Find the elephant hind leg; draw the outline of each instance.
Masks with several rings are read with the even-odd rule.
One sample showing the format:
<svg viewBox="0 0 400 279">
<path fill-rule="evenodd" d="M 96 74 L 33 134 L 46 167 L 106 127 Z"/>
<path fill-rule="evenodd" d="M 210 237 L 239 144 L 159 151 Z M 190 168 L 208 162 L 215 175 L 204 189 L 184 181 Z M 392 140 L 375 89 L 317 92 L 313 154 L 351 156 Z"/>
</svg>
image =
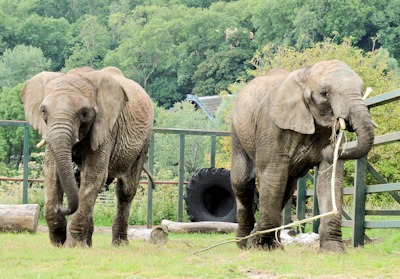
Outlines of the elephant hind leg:
<svg viewBox="0 0 400 279">
<path fill-rule="evenodd" d="M 134 164 L 132 165 L 130 170 L 122 178 L 118 178 L 116 186 L 117 208 L 116 216 L 113 222 L 112 231 L 112 244 L 116 246 L 123 245 L 127 245 L 129 242 L 127 237 L 127 233 L 129 222 L 129 218 L 131 206 L 132 202 L 137 190 L 139 183 L 145 160 L 148 147 L 146 145 L 145 147 Z"/>
<path fill-rule="evenodd" d="M 243 237 L 247 236 L 251 233 L 254 228 L 255 221 L 253 204 L 255 193 L 255 179 L 251 179 L 250 181 L 245 182 L 241 184 L 232 184 L 235 190 L 236 199 L 237 205 L 237 221 L 239 226 L 237 233 L 237 237 Z M 247 247 L 247 240 L 243 240 L 238 242 L 238 246 L 243 249 Z"/>
<path fill-rule="evenodd" d="M 112 229 L 112 244 L 116 246 L 122 245 L 126 245 L 129 243 L 127 237 L 127 233 L 129 222 L 129 217 L 132 201 L 136 193 L 137 184 L 136 184 L 130 179 L 122 178 L 118 178 L 116 185 L 117 207 L 116 215 L 113 222 Z"/>
<path fill-rule="evenodd" d="M 244 237 L 250 234 L 254 227 L 255 220 L 254 215 L 253 203 L 255 195 L 255 191 L 256 187 L 255 182 L 255 175 L 252 161 L 251 160 L 241 147 L 239 142 L 238 142 L 233 135 L 232 140 L 232 148 L 231 171 L 231 182 L 234 193 L 236 197 L 237 207 L 237 218 L 238 226 L 237 237 Z M 238 242 L 238 246 L 243 249 L 246 248 L 246 240 Z"/>
</svg>

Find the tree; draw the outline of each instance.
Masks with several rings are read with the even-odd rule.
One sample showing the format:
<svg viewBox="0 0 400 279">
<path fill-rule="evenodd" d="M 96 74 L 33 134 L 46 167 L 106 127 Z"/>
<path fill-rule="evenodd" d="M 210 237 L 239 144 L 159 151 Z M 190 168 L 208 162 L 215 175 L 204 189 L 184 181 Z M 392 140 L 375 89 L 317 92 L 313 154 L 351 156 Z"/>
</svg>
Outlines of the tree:
<svg viewBox="0 0 400 279">
<path fill-rule="evenodd" d="M 400 33 L 400 24 L 398 18 L 400 11 L 400 0 L 394 1 L 384 1 L 385 5 L 385 9 L 381 9 L 374 14 L 373 21 L 379 28 L 376 37 L 377 41 L 384 47 L 398 60 L 400 59 L 400 39 L 399 41 Z"/>
<path fill-rule="evenodd" d="M 15 18 L 5 14 L 1 9 L 0 11 L 0 53 L 2 53 L 8 48 L 12 48 L 14 47 L 16 42 L 16 38 L 15 33 L 12 31 L 15 30 L 17 25 L 17 21 Z"/>
<path fill-rule="evenodd" d="M 236 58 L 231 64 L 239 67 L 239 69 L 229 66 L 230 74 L 227 68 L 224 74 L 214 80 L 209 77 L 202 77 L 201 81 L 209 79 L 210 87 L 215 87 L 217 83 L 222 82 L 221 78 L 229 76 L 233 82 L 232 77 L 239 72 L 243 72 L 246 67 L 245 63 L 238 63 L 238 53 L 245 57 L 251 41 L 249 28 L 240 26 L 242 22 L 233 11 L 216 4 L 207 9 L 201 9 L 189 8 L 183 5 L 147 6 L 137 6 L 128 17 L 120 14 L 111 15 L 110 19 L 115 17 L 124 18 L 125 22 L 121 25 L 114 24 L 114 32 L 121 42 L 115 50 L 110 51 L 104 61 L 104 65 L 120 65 L 126 75 L 142 84 L 152 97 L 157 100 L 159 105 L 170 107 L 175 102 L 182 100 L 190 93 L 196 85 L 196 81 L 193 77 L 198 67 L 207 57 L 206 53 L 212 51 L 220 53 L 227 52 L 226 55 Z M 236 11 L 241 10 L 233 2 L 226 4 L 234 6 Z"/>
<path fill-rule="evenodd" d="M 46 59 L 43 54 L 40 48 L 37 48 L 32 46 L 18 45 L 13 50 L 7 49 L 0 58 L 0 88 L 5 87 L 12 87 L 20 83 L 25 81 L 34 75 L 40 72 L 49 68 L 50 64 L 50 60 Z"/>
<path fill-rule="evenodd" d="M 194 85 L 194 87 L 191 93 L 200 96 L 217 95 L 222 91 L 227 89 L 229 84 L 233 83 L 237 78 L 246 79 L 248 76 L 244 69 L 249 61 L 252 55 L 241 49 L 234 48 L 224 52 L 216 52 L 210 51 L 206 52 L 207 58 L 199 64 L 192 78 Z"/>
<path fill-rule="evenodd" d="M 184 15 L 182 11 L 182 6 L 173 11 L 167 7 L 140 6 L 135 9 L 130 16 L 126 18 L 125 24 L 116 27 L 120 38 L 120 44 L 115 50 L 109 51 L 104 61 L 104 65 L 119 65 L 126 75 L 128 77 L 140 83 L 149 93 L 152 98 L 159 100 L 159 104 L 165 104 L 172 105 L 176 100 L 183 99 L 182 96 L 175 97 L 177 93 L 176 86 L 177 50 L 177 37 L 184 22 L 171 16 Z M 167 97 L 173 99 L 170 102 Z"/>
<path fill-rule="evenodd" d="M 107 28 L 100 23 L 98 21 L 96 17 L 91 15 L 86 15 L 82 21 L 82 23 L 78 24 L 79 31 L 79 35 L 77 41 L 75 45 L 72 49 L 73 50 L 72 54 L 68 58 L 65 63 L 65 68 L 70 69 L 75 67 L 88 66 L 95 68 L 101 67 L 103 64 L 103 60 L 107 53 L 109 48 L 110 42 L 110 38 L 107 32 Z"/>
<path fill-rule="evenodd" d="M 73 41 L 70 24 L 63 18 L 56 19 L 54 18 L 43 18 L 36 14 L 33 14 L 22 23 L 17 33 L 18 35 L 18 39 L 22 44 L 31 45 L 42 49 L 44 56 L 51 59 L 51 70 L 58 71 L 63 67 L 65 60 L 68 57 Z"/>
<path fill-rule="evenodd" d="M 22 160 L 24 136 L 24 127 L 6 126 L 0 126 L 0 161 L 5 163 L 11 169 L 18 169 Z M 0 98 L 2 101 L 0 104 L 0 119 L 5 120 L 25 120 L 24 110 L 20 98 L 20 92 L 24 84 L 21 83 L 11 88 L 3 88 L 0 92 Z M 35 145 L 40 141 L 39 135 L 32 129 L 30 129 L 30 149 L 31 151 L 35 149 Z"/>
</svg>

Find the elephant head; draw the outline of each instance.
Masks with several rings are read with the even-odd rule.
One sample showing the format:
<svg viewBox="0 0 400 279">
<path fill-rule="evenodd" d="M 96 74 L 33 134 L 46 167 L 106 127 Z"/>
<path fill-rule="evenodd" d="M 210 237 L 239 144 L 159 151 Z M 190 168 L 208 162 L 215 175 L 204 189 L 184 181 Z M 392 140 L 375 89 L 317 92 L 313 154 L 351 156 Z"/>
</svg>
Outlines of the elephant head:
<svg viewBox="0 0 400 279">
<path fill-rule="evenodd" d="M 303 134 L 313 134 L 316 130 L 316 125 L 324 127 L 333 127 L 336 120 L 341 119 L 345 120 L 347 129 L 356 133 L 358 143 L 356 147 L 340 152 L 339 159 L 356 159 L 367 155 L 372 146 L 374 138 L 374 129 L 367 106 L 362 97 L 363 87 L 363 83 L 360 77 L 347 65 L 343 62 L 336 60 L 319 62 L 307 68 L 291 72 L 284 80 L 277 91 L 270 95 L 269 100 L 271 109 L 269 110 L 271 119 L 282 129 L 290 129 Z M 323 158 L 331 163 L 333 156 L 333 147 L 330 145 L 322 151 Z"/>
<path fill-rule="evenodd" d="M 60 204 L 57 211 L 65 215 L 74 213 L 79 205 L 78 186 L 74 174 L 72 159 L 72 147 L 82 141 L 86 141 L 92 150 L 96 151 L 107 138 L 107 136 L 113 128 L 119 115 L 128 100 L 124 90 L 116 80 L 109 75 L 101 71 L 95 71 L 90 68 L 86 67 L 79 69 L 75 69 L 65 74 L 49 72 L 43 72 L 31 78 L 22 90 L 21 95 L 24 106 L 26 119 L 39 133 L 47 143 L 47 147 L 54 156 L 58 177 L 68 202 L 68 208 L 63 208 Z"/>
</svg>

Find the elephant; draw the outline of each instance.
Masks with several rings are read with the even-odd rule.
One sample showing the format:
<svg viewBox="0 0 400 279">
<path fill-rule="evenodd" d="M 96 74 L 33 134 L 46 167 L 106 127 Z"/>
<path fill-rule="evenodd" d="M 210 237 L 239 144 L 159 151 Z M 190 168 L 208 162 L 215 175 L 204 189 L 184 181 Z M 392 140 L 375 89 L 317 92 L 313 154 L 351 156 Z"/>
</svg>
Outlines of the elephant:
<svg viewBox="0 0 400 279">
<path fill-rule="evenodd" d="M 237 203 L 238 239 L 238 246 L 243 249 L 251 248 L 269 250 L 281 248 L 279 233 L 260 233 L 252 236 L 253 233 L 281 226 L 281 212 L 287 202 L 293 195 L 299 178 L 305 175 L 312 167 L 320 165 L 316 188 L 320 213 L 326 213 L 332 210 L 331 181 L 334 145 L 329 138 L 338 133 L 335 122 L 340 119 L 344 120 L 347 130 L 356 134 L 358 143 L 354 148 L 340 149 L 335 174 L 335 199 L 338 209 L 341 213 L 344 160 L 360 158 L 366 156 L 372 147 L 374 140 L 374 127 L 366 104 L 362 97 L 363 81 L 347 64 L 338 60 L 320 61 L 305 68 L 290 72 L 283 69 L 272 69 L 264 75 L 255 78 L 246 84 L 239 92 L 234 101 L 232 112 L 231 137 L 231 182 Z M 322 218 L 319 229 L 320 241 L 320 251 L 345 252 L 341 231 L 341 214 L 336 214 Z M 255 188 L 259 190 L 259 215 L 256 225 L 252 207 Z"/>
<path fill-rule="evenodd" d="M 46 142 L 44 165 L 44 179 L 45 197 L 44 216 L 49 229 L 50 241 L 54 246 L 75 247 L 91 247 L 93 230 L 93 210 L 97 196 L 102 186 L 108 180 L 116 178 L 116 213 L 112 228 L 112 244 L 116 246 L 128 244 L 127 233 L 131 204 L 136 192 L 147 155 L 153 128 L 154 111 L 152 101 L 144 89 L 137 83 L 125 77 L 121 70 L 115 67 L 107 67 L 98 71 L 88 67 L 73 69 L 66 73 L 42 72 L 29 79 L 20 93 L 27 120 Z M 64 193 L 67 201 L 67 207 L 63 206 Z"/>
</svg>

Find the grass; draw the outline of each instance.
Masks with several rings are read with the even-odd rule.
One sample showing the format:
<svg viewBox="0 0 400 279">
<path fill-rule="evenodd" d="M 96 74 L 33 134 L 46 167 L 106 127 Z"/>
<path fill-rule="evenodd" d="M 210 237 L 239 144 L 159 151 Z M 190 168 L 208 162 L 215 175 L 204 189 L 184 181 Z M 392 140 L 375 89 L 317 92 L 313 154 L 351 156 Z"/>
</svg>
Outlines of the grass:
<svg viewBox="0 0 400 279">
<path fill-rule="evenodd" d="M 111 235 L 95 233 L 92 249 L 75 249 L 56 248 L 51 246 L 47 233 L 26 234 L 28 233 L 16 234 L 4 233 L 0 234 L 0 278 L 399 278 L 400 270 L 400 230 L 393 229 L 369 231 L 368 235 L 372 238 L 380 237 L 380 241 L 355 249 L 349 247 L 346 254 L 318 253 L 317 247 L 301 246 L 288 246 L 283 250 L 270 252 L 262 251 L 244 251 L 237 248 L 235 244 L 229 244 L 198 254 L 192 253 L 213 245 L 234 235 L 204 234 L 170 234 L 168 243 L 155 245 L 139 240 L 132 240 L 129 246 L 123 247 L 111 247 Z"/>
</svg>

